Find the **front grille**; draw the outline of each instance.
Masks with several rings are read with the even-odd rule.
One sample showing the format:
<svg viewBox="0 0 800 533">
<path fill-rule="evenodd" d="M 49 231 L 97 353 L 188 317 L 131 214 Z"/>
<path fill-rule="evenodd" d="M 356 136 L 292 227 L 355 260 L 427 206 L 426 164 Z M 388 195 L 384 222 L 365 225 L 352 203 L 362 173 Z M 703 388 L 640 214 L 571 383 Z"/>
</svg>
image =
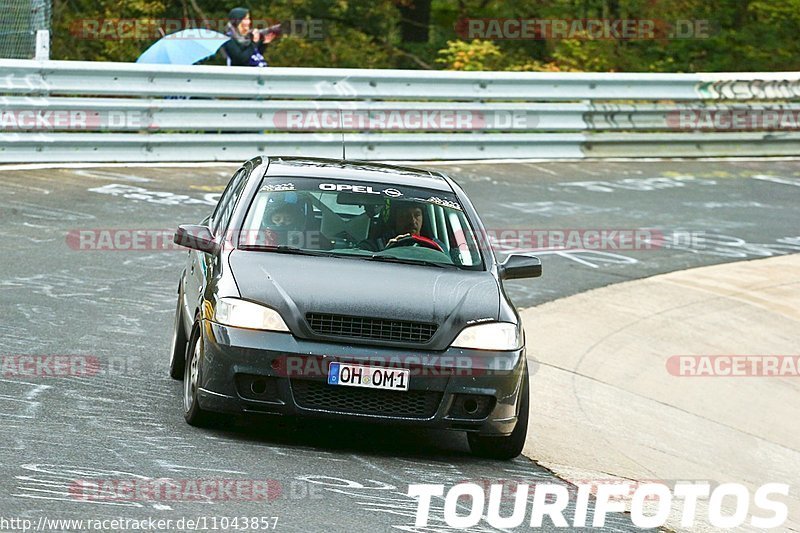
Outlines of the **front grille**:
<svg viewBox="0 0 800 533">
<path fill-rule="evenodd" d="M 405 391 L 392 391 L 341 386 L 333 386 L 323 382 L 307 380 L 292 380 L 291 384 L 294 398 L 298 406 L 308 409 L 337 411 L 358 414 L 405 417 L 412 418 L 429 418 L 435 415 L 442 398 L 442 392 L 413 390 Z"/>
<path fill-rule="evenodd" d="M 359 317 L 321 313 L 308 313 L 306 317 L 312 330 L 320 335 L 381 340 L 386 341 L 416 343 L 428 343 L 438 328 L 436 324 L 367 317 Z"/>
</svg>

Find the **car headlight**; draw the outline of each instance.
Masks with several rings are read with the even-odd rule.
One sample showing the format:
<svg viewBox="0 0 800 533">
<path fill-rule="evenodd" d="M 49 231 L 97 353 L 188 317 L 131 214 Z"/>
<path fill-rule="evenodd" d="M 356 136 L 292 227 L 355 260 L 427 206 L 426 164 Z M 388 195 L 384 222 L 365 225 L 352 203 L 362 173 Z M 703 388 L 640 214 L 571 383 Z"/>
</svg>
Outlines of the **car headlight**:
<svg viewBox="0 0 800 533">
<path fill-rule="evenodd" d="M 465 327 L 452 344 L 451 347 L 484 350 L 506 351 L 519 349 L 522 345 L 522 336 L 519 327 L 511 323 L 499 322 L 492 322 Z"/>
<path fill-rule="evenodd" d="M 224 297 L 218 300 L 214 313 L 214 321 L 229 326 L 252 329 L 289 332 L 289 329 L 278 312 L 262 305 L 240 299 Z"/>
</svg>

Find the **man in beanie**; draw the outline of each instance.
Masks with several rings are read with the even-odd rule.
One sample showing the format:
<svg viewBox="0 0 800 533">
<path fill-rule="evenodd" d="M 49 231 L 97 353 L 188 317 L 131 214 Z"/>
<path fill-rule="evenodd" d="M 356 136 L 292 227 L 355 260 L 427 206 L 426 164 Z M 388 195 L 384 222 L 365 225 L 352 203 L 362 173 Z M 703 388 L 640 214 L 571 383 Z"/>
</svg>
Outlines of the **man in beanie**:
<svg viewBox="0 0 800 533">
<path fill-rule="evenodd" d="M 267 66 L 263 53 L 265 46 L 275 38 L 276 34 L 272 32 L 262 34 L 258 29 L 251 31 L 251 19 L 249 11 L 242 7 L 236 7 L 229 12 L 229 22 L 226 27 L 226 34 L 231 38 L 222 47 L 228 59 L 229 66 L 254 66 L 263 67 Z"/>
</svg>

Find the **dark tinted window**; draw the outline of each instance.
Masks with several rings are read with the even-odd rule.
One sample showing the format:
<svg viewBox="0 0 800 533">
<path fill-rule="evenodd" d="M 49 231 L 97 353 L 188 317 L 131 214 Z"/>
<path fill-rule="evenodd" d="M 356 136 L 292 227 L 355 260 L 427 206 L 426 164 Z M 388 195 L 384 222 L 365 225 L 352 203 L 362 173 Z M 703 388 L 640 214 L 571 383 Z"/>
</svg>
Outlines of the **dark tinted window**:
<svg viewBox="0 0 800 533">
<path fill-rule="evenodd" d="M 227 226 L 232 214 L 237 201 L 244 187 L 248 173 L 246 169 L 242 168 L 234 175 L 223 193 L 212 217 L 212 231 L 216 236 L 220 231 L 224 231 Z"/>
</svg>

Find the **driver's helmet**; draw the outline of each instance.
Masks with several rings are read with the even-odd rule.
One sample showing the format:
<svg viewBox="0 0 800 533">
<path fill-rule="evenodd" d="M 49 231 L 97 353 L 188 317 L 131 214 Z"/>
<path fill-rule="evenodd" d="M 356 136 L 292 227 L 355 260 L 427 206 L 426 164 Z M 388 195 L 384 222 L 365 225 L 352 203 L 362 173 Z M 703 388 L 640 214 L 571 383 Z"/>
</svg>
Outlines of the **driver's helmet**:
<svg viewBox="0 0 800 533">
<path fill-rule="evenodd" d="M 286 195 L 282 198 L 270 198 L 262 219 L 262 229 L 265 233 L 265 240 L 267 244 L 282 245 L 302 246 L 303 236 L 303 231 L 305 227 L 305 215 L 297 200 L 297 195 L 290 192 L 291 196 Z"/>
<path fill-rule="evenodd" d="M 305 216 L 298 202 L 296 193 L 290 193 L 279 199 L 270 198 L 266 207 L 262 221 L 262 227 L 271 230 L 285 231 L 302 230 L 305 225 Z"/>
</svg>

